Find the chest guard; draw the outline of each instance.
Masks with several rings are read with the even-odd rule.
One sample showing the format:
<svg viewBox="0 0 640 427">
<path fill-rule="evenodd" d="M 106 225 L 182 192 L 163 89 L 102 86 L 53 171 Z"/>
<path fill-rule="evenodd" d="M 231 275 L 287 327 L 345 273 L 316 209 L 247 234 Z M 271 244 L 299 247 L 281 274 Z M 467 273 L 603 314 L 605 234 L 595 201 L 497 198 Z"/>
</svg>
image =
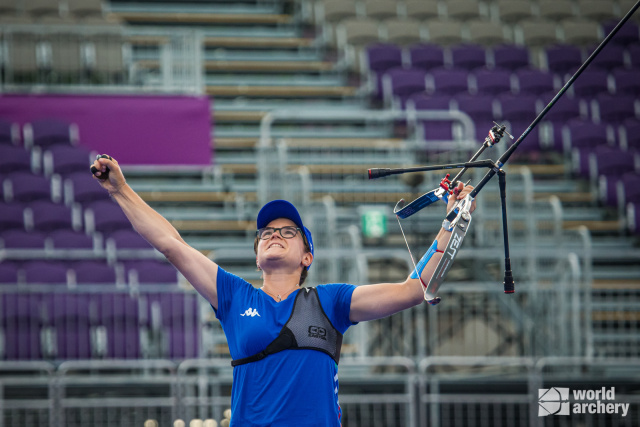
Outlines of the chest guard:
<svg viewBox="0 0 640 427">
<path fill-rule="evenodd" d="M 339 361 L 343 335 L 334 328 L 321 305 L 316 288 L 303 288 L 298 293 L 294 302 L 294 306 L 290 317 L 283 327 L 278 336 L 262 351 L 252 356 L 231 361 L 231 366 L 236 366 L 261 360 L 267 356 L 288 349 L 308 349 L 320 351 L 329 355 L 337 364 Z"/>
</svg>

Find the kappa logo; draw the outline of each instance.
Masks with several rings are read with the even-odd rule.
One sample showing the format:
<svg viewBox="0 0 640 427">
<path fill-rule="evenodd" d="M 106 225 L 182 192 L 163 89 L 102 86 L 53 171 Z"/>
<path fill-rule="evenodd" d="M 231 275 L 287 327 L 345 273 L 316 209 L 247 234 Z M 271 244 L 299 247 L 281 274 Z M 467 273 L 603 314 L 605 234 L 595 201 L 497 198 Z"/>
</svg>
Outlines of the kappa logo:
<svg viewBox="0 0 640 427">
<path fill-rule="evenodd" d="M 539 409 L 538 414 L 539 416 L 558 415 L 570 415 L 569 388 L 553 387 L 549 389 L 539 389 Z"/>
<path fill-rule="evenodd" d="M 319 338 L 325 340 L 326 340 L 327 331 L 325 328 L 317 326 L 309 326 L 308 331 L 308 336 L 314 338 Z"/>
<path fill-rule="evenodd" d="M 256 316 L 261 317 L 258 312 L 257 309 L 253 309 L 250 307 L 243 313 L 241 313 L 241 316 L 249 316 L 254 317 Z"/>
</svg>

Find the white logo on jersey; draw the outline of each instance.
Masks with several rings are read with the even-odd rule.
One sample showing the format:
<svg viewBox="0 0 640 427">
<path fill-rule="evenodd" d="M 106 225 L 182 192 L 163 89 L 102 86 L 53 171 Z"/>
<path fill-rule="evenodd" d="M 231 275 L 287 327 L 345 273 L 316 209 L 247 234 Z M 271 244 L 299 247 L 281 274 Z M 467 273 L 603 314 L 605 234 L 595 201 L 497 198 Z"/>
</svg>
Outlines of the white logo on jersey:
<svg viewBox="0 0 640 427">
<path fill-rule="evenodd" d="M 251 309 L 251 307 L 249 307 L 245 312 L 240 315 L 243 316 L 249 316 L 253 317 L 257 316 L 260 317 L 259 313 L 258 313 L 257 309 Z"/>
</svg>

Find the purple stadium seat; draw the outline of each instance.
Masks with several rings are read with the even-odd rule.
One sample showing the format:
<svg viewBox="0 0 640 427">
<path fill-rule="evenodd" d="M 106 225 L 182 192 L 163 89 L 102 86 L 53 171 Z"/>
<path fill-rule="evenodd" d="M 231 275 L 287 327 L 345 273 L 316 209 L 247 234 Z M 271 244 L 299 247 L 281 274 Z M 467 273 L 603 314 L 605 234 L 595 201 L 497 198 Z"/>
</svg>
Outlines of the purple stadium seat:
<svg viewBox="0 0 640 427">
<path fill-rule="evenodd" d="M 554 90 L 554 77 L 551 73 L 535 69 L 521 69 L 515 72 L 517 79 L 520 94 L 529 94 L 540 95 L 546 92 L 550 92 Z"/>
<path fill-rule="evenodd" d="M 496 68 L 501 68 L 508 69 L 513 71 L 530 65 L 529 50 L 524 47 L 515 45 L 506 44 L 500 45 L 493 48 L 494 64 Z"/>
<path fill-rule="evenodd" d="M 199 340 L 198 327 L 198 303 L 196 295 L 181 293 L 147 294 L 142 297 L 146 299 L 147 310 L 142 321 L 143 326 L 152 329 L 158 328 L 167 341 L 167 348 L 162 349 L 162 357 L 173 358 L 181 358 L 198 357 Z M 159 310 L 160 319 L 153 319 L 153 310 Z M 159 321 L 159 325 L 153 323 Z"/>
<path fill-rule="evenodd" d="M 616 176 L 620 177 L 626 173 L 634 172 L 635 168 L 633 157 L 618 149 L 599 146 L 594 149 L 589 159 L 590 163 L 589 167 L 590 171 L 590 176 L 595 179 L 601 175 L 612 176 Z"/>
<path fill-rule="evenodd" d="M 197 296 L 193 295 L 174 293 L 172 295 L 172 309 L 171 316 L 169 320 L 171 326 L 170 338 L 171 358 L 177 358 L 198 357 L 198 332 L 197 334 L 198 316 Z"/>
<path fill-rule="evenodd" d="M 574 172 L 581 176 L 585 178 L 590 178 L 590 158 L 592 153 L 597 153 L 602 151 L 606 151 L 608 152 L 614 150 L 614 148 L 609 146 L 599 146 L 594 148 L 589 148 L 577 149 L 572 150 L 572 167 Z"/>
<path fill-rule="evenodd" d="M 635 203 L 640 202 L 640 175 L 635 172 L 630 172 L 622 175 L 608 176 L 604 175 L 599 178 L 599 197 L 602 202 L 610 206 L 616 206 L 622 209 L 629 203 Z"/>
<path fill-rule="evenodd" d="M 640 175 L 636 172 L 624 174 L 620 179 L 620 188 L 622 200 L 623 205 L 627 203 L 640 203 Z"/>
<path fill-rule="evenodd" d="M 82 204 L 97 201 L 109 201 L 110 199 L 106 190 L 103 189 L 98 182 L 91 177 L 91 175 L 85 172 L 79 172 L 67 176 L 64 181 L 64 195 L 65 203 L 68 204 L 75 202 Z"/>
<path fill-rule="evenodd" d="M 116 272 L 112 266 L 100 261 L 77 261 L 70 266 L 75 273 L 75 282 L 79 285 L 104 284 L 116 284 L 117 280 Z"/>
<path fill-rule="evenodd" d="M 83 147 L 66 145 L 57 145 L 49 148 L 43 155 L 43 170 L 45 175 L 49 176 L 54 173 L 62 175 L 67 175 L 76 172 L 83 172 L 85 173 L 92 161 L 89 150 Z"/>
<path fill-rule="evenodd" d="M 563 75 L 569 73 L 573 74 L 581 65 L 583 62 L 581 50 L 577 46 L 571 45 L 554 45 L 545 49 L 548 70 L 553 73 Z"/>
<path fill-rule="evenodd" d="M 13 123 L 0 119 L 0 145 L 17 145 L 19 141 L 18 140 L 18 128 L 17 124 Z"/>
<path fill-rule="evenodd" d="M 6 262 L 0 262 L 0 284 L 18 284 L 18 267 L 14 263 Z"/>
<path fill-rule="evenodd" d="M 448 68 L 432 69 L 429 73 L 431 81 L 433 92 L 440 95 L 454 95 L 466 92 L 468 92 L 469 76 L 468 70 Z"/>
<path fill-rule="evenodd" d="M 523 94 L 518 96 L 512 95 L 504 95 L 497 98 L 501 113 L 501 122 L 508 121 L 509 125 L 507 129 L 516 139 L 506 141 L 508 145 L 512 144 L 520 136 L 536 117 L 538 112 L 536 96 Z M 519 147 L 519 151 L 524 152 L 538 151 L 540 148 L 539 127 L 535 127 L 527 136 L 525 141 Z"/>
<path fill-rule="evenodd" d="M 636 108 L 637 100 L 635 96 L 631 95 L 618 95 L 600 94 L 596 99 L 598 105 L 600 120 L 610 123 L 620 123 L 628 119 L 636 118 Z"/>
<path fill-rule="evenodd" d="M 607 44 L 589 66 L 592 67 L 606 70 L 610 70 L 617 68 L 624 67 L 624 61 L 625 49 L 623 45 Z M 598 46 L 595 46 L 588 50 L 589 55 Z"/>
<path fill-rule="evenodd" d="M 551 129 L 551 139 L 549 142 L 556 151 L 563 152 L 563 127 L 569 120 L 582 118 L 582 113 L 581 108 L 582 102 L 580 99 L 564 94 L 556 103 L 552 109 L 545 115 L 543 123 Z M 543 102 L 543 105 L 547 105 L 555 96 L 556 92 L 544 94 L 538 98 Z M 586 103 L 583 104 L 586 108 Z"/>
<path fill-rule="evenodd" d="M 629 20 L 621 27 L 611 41 L 613 43 L 625 46 L 640 42 L 640 31 L 637 23 Z M 604 34 L 608 35 L 618 23 L 618 21 L 610 22 L 603 25 Z"/>
<path fill-rule="evenodd" d="M 392 44 L 375 44 L 367 46 L 366 52 L 368 63 L 368 70 L 381 73 L 391 68 L 402 66 L 402 51 L 400 47 Z"/>
<path fill-rule="evenodd" d="M 417 111 L 424 110 L 451 110 L 451 97 L 446 95 L 431 95 L 424 93 L 412 95 L 407 102 Z M 453 132 L 453 122 L 444 120 L 425 120 L 419 121 L 423 131 L 423 136 L 425 140 L 437 140 L 450 141 L 454 139 Z"/>
<path fill-rule="evenodd" d="M 94 250 L 94 242 L 92 237 L 80 232 L 67 229 L 61 229 L 49 233 L 49 238 L 54 249 L 79 249 Z"/>
<path fill-rule="evenodd" d="M 493 106 L 493 97 L 490 95 L 474 95 L 462 94 L 455 97 L 458 110 L 462 111 L 468 114 L 474 122 L 475 128 L 475 136 L 478 141 L 482 142 L 487 135 L 493 124 L 495 117 Z"/>
<path fill-rule="evenodd" d="M 1 295 L 0 319 L 4 332 L 5 343 L 4 347 L 5 351 L 5 358 L 8 360 L 37 360 L 42 357 L 41 342 L 42 315 L 39 299 L 36 295 L 27 293 L 19 294 L 7 294 Z"/>
<path fill-rule="evenodd" d="M 12 200 L 23 202 L 27 202 L 37 200 L 51 200 L 52 196 L 52 185 L 51 181 L 41 176 L 33 174 L 29 172 L 16 172 L 5 177 L 5 199 L 11 197 Z M 6 190 L 7 184 L 11 190 Z"/>
<path fill-rule="evenodd" d="M 636 96 L 640 95 L 640 79 L 638 78 L 639 74 L 638 70 L 616 69 L 612 73 L 615 82 L 616 92 L 618 94 L 625 95 L 629 95 L 631 94 Z"/>
<path fill-rule="evenodd" d="M 142 237 L 135 230 L 129 229 L 119 230 L 111 233 L 107 239 L 109 241 L 114 245 L 115 249 L 152 249 L 153 247 Z"/>
<path fill-rule="evenodd" d="M 627 53 L 631 63 L 631 68 L 636 69 L 640 69 L 640 45 L 636 44 L 632 44 L 627 47 Z"/>
<path fill-rule="evenodd" d="M 444 52 L 441 46 L 432 44 L 420 44 L 411 46 L 408 48 L 411 65 L 414 68 L 418 68 L 426 71 L 436 68 L 444 67 Z"/>
<path fill-rule="evenodd" d="M 374 44 L 376 45 L 371 45 L 366 48 L 366 55 L 368 63 L 368 69 L 373 73 L 376 80 L 375 95 L 377 99 L 382 99 L 382 77 L 387 70 L 393 68 L 402 66 L 402 51 L 399 46 L 388 44 Z"/>
<path fill-rule="evenodd" d="M 25 280 L 27 284 L 37 284 L 42 283 L 67 285 L 67 267 L 58 262 L 36 261 L 31 261 L 24 264 L 23 268 L 25 275 Z"/>
<path fill-rule="evenodd" d="M 72 142 L 72 134 L 71 125 L 67 122 L 55 119 L 43 119 L 34 121 L 25 125 L 24 129 L 25 137 L 25 146 L 39 146 L 43 148 L 58 144 L 65 144 L 70 145 Z"/>
<path fill-rule="evenodd" d="M 177 270 L 173 266 L 166 262 L 151 260 L 140 260 L 138 261 L 132 261 L 125 263 L 125 268 L 130 279 L 130 284 L 137 281 L 138 284 L 178 284 Z"/>
<path fill-rule="evenodd" d="M 72 209 L 64 205 L 45 201 L 37 201 L 28 205 L 33 217 L 33 225 L 34 229 L 42 231 L 51 231 L 59 229 L 73 229 L 74 225 L 74 221 Z"/>
<path fill-rule="evenodd" d="M 540 135 L 540 127 L 534 127 L 526 137 L 525 141 L 520 145 L 518 147 L 518 151 L 522 154 L 540 151 L 542 146 Z M 507 130 L 514 136 L 514 140 L 504 138 L 503 140 L 509 148 L 523 133 L 532 122 L 529 120 L 520 120 L 514 119 L 512 120 L 507 120 Z M 517 157 L 519 153 L 513 154 Z"/>
<path fill-rule="evenodd" d="M 506 93 L 510 93 L 512 91 L 511 84 L 511 71 L 504 69 L 480 69 L 475 71 L 473 75 L 475 79 L 477 91 L 478 94 L 495 96 Z"/>
<path fill-rule="evenodd" d="M 31 171 L 31 156 L 24 148 L 10 145 L 0 145 L 0 170 L 3 173 L 7 173 L 25 171 Z"/>
<path fill-rule="evenodd" d="M 627 218 L 629 230 L 636 235 L 640 235 L 640 203 L 627 203 Z"/>
<path fill-rule="evenodd" d="M 0 203 L 0 231 L 13 229 L 20 228 L 24 228 L 24 205 L 19 203 Z"/>
<path fill-rule="evenodd" d="M 608 92 L 608 72 L 603 70 L 595 69 L 587 69 L 581 74 L 580 78 L 575 81 L 573 85 L 573 89 L 575 94 L 580 97 L 592 98 L 599 94 Z"/>
<path fill-rule="evenodd" d="M 628 119 L 623 122 L 620 128 L 620 147 L 624 150 L 636 150 L 640 149 L 640 122 L 636 119 Z"/>
<path fill-rule="evenodd" d="M 575 118 L 579 118 L 583 115 L 581 108 L 581 99 L 569 96 L 565 93 L 556 103 L 553 107 L 545 116 L 545 120 L 555 123 L 563 124 L 569 120 Z M 554 98 L 557 92 L 553 91 L 546 94 L 541 94 L 539 98 L 545 106 Z"/>
<path fill-rule="evenodd" d="M 470 71 L 476 69 L 481 68 L 486 66 L 486 53 L 485 48 L 479 45 L 471 44 L 464 44 L 460 45 L 450 47 L 452 63 L 452 67 L 468 70 Z"/>
<path fill-rule="evenodd" d="M 94 231 L 98 231 L 106 233 L 121 229 L 130 229 L 132 226 L 120 207 L 115 203 L 109 200 L 92 202 L 85 207 L 85 220 L 86 230 L 89 234 Z"/>
<path fill-rule="evenodd" d="M 9 249 L 45 249 L 45 240 L 46 238 L 44 234 L 39 232 L 28 232 L 18 229 L 14 229 L 3 232 L 0 236 L 0 239 L 4 248 Z"/>
<path fill-rule="evenodd" d="M 113 293 L 101 295 L 101 314 L 100 323 L 107 328 L 107 358 L 134 359 L 140 357 L 139 314 L 139 305 L 137 300 L 127 294 Z"/>
<path fill-rule="evenodd" d="M 59 293 L 46 296 L 47 305 L 50 312 L 51 323 L 56 332 L 57 359 L 88 359 L 92 357 L 91 340 L 91 327 L 96 321 L 95 309 L 97 305 L 94 300 L 99 296 L 88 294 L 72 294 Z"/>
<path fill-rule="evenodd" d="M 404 108 L 407 98 L 414 93 L 423 92 L 426 88 L 426 75 L 425 71 L 413 68 L 394 68 L 387 71 L 384 77 L 384 98 L 389 102 L 396 100 L 401 108 Z"/>
<path fill-rule="evenodd" d="M 607 145 L 608 141 L 607 125 L 600 123 L 594 123 L 590 121 L 582 120 L 570 120 L 567 124 L 563 141 L 563 148 L 565 152 L 569 152 L 574 148 L 584 149 L 594 148 L 601 145 Z"/>
<path fill-rule="evenodd" d="M 515 95 L 507 94 L 497 97 L 497 99 L 501 108 L 501 118 L 504 120 L 514 120 L 518 121 L 525 120 L 533 121 L 537 115 L 538 111 L 537 104 L 538 98 L 533 95 Z"/>
</svg>

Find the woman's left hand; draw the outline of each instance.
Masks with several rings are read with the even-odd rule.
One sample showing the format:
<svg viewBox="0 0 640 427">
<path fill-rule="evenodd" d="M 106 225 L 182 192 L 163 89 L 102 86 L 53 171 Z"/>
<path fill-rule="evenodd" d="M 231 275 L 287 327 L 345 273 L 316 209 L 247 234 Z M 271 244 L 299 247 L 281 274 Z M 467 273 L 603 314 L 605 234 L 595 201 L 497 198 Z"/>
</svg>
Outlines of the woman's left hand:
<svg viewBox="0 0 640 427">
<path fill-rule="evenodd" d="M 447 212 L 450 212 L 453 208 L 456 201 L 464 199 L 474 188 L 473 186 L 469 185 L 465 185 L 461 182 L 459 182 L 457 188 L 459 191 L 457 195 L 453 194 L 449 198 L 447 208 Z M 470 208 L 470 213 L 476 209 L 476 201 L 474 200 Z"/>
</svg>

